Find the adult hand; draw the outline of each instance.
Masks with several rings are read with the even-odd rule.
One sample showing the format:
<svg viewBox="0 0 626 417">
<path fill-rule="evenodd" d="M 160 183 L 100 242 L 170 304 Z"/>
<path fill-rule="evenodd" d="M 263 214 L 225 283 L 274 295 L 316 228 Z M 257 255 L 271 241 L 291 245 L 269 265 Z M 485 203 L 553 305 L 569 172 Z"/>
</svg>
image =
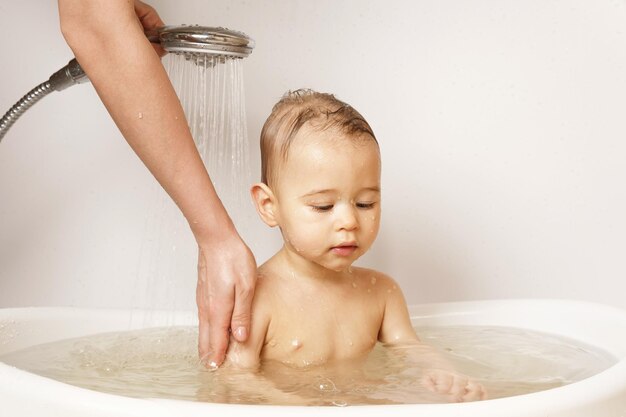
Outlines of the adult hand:
<svg viewBox="0 0 626 417">
<path fill-rule="evenodd" d="M 251 307 L 256 279 L 256 263 L 250 250 L 236 233 L 232 233 L 227 239 L 215 242 L 215 239 L 207 244 L 199 243 L 198 272 L 198 278 L 196 296 L 199 320 L 199 353 L 202 363 L 211 368 L 215 368 L 223 362 L 228 347 L 231 330 L 234 338 L 239 342 L 243 342 L 247 339 L 250 329 Z"/>
<path fill-rule="evenodd" d="M 164 26 L 164 22 L 163 22 L 155 9 L 151 6 L 138 0 L 134 0 L 134 8 L 135 12 L 144 32 L 151 31 Z M 151 43 L 155 51 L 162 58 L 166 53 L 159 43 Z"/>
</svg>

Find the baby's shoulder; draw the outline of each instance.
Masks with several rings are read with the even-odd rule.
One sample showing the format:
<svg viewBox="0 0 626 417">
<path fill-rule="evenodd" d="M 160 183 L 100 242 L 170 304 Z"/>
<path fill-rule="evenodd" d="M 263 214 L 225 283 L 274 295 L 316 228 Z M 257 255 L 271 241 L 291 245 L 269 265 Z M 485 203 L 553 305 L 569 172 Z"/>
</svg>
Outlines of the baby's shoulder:
<svg viewBox="0 0 626 417">
<path fill-rule="evenodd" d="M 386 274 L 379 271 L 367 268 L 353 267 L 352 269 L 352 273 L 355 277 L 358 280 L 365 284 L 375 285 L 381 290 L 393 289 L 397 288 L 397 284 L 395 280 L 391 277 Z"/>
<path fill-rule="evenodd" d="M 266 303 L 273 298 L 279 285 L 278 282 L 278 277 L 272 272 L 271 268 L 266 268 L 262 266 L 257 269 L 257 280 L 255 290 L 254 299 L 261 301 L 265 304 Z"/>
<path fill-rule="evenodd" d="M 281 305 L 281 297 L 283 297 L 288 289 L 285 284 L 292 280 L 286 280 L 284 274 L 268 262 L 257 268 L 257 279 L 253 302 L 253 306 L 257 309 L 270 313 L 275 310 L 277 306 Z"/>
</svg>

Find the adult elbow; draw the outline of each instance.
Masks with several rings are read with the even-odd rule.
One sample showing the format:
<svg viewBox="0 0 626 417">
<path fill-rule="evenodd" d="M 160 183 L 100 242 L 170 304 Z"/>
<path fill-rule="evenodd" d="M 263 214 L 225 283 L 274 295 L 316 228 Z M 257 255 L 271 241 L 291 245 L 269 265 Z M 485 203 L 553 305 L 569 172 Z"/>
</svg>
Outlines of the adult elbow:
<svg viewBox="0 0 626 417">
<path fill-rule="evenodd" d="M 75 53 L 77 49 L 80 51 L 84 45 L 100 40 L 105 40 L 107 29 L 107 16 L 104 15 L 100 3 L 86 0 L 59 0 L 60 30 L 66 42 Z"/>
</svg>

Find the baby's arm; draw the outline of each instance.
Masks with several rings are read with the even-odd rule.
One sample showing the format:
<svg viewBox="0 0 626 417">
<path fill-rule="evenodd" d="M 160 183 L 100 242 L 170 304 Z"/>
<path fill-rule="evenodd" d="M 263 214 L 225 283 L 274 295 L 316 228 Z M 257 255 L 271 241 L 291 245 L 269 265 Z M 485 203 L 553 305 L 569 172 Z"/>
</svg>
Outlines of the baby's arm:
<svg viewBox="0 0 626 417">
<path fill-rule="evenodd" d="M 468 377 L 455 371 L 452 365 L 447 361 L 432 347 L 421 343 L 412 326 L 406 303 L 401 290 L 394 280 L 381 274 L 381 286 L 379 290 L 384 297 L 385 306 L 383 319 L 379 333 L 379 341 L 386 344 L 407 346 L 406 352 L 411 361 L 416 362 L 425 369 L 422 383 L 433 392 L 449 396 L 457 402 L 487 399 L 486 392 L 482 385 L 472 380 Z"/>
<path fill-rule="evenodd" d="M 419 340 L 412 326 L 406 303 L 402 292 L 396 282 L 391 278 L 381 273 L 378 273 L 378 291 L 379 297 L 382 297 L 384 304 L 384 312 L 380 330 L 378 336 L 379 341 L 386 344 L 418 344 Z"/>
</svg>

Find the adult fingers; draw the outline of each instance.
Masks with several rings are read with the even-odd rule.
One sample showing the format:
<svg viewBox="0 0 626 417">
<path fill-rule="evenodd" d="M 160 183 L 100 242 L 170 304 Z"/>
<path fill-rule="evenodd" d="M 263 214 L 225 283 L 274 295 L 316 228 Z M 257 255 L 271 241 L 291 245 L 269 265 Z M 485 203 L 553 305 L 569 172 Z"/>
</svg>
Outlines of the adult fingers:
<svg viewBox="0 0 626 417">
<path fill-rule="evenodd" d="M 201 362 L 208 367 L 214 368 L 222 364 L 224 360 L 229 340 L 229 330 L 234 301 L 234 293 L 232 288 L 217 289 L 211 286 L 206 260 L 203 251 L 199 248 L 198 271 L 198 282 L 196 292 L 196 301 L 198 306 L 199 324 L 199 351 Z"/>
<path fill-rule="evenodd" d="M 205 289 L 199 284 L 197 292 L 199 326 L 198 349 L 200 360 L 205 366 L 213 368 L 218 367 L 224 361 L 229 341 L 230 316 L 233 306 L 228 300 L 232 300 L 232 295 L 222 299 L 222 303 L 217 302 L 217 300 L 208 300 Z"/>
<path fill-rule="evenodd" d="M 233 294 L 222 295 L 221 300 L 210 300 L 209 311 L 209 341 L 208 339 L 209 349 L 207 359 L 205 362 L 209 367 L 217 367 L 223 363 L 229 342 L 229 333 L 231 318 L 233 310 Z"/>
<path fill-rule="evenodd" d="M 245 342 L 247 339 L 250 332 L 251 314 L 251 310 L 254 293 L 254 287 L 246 284 L 247 283 L 241 283 L 235 287 L 235 301 L 230 324 L 234 338 L 239 342 Z"/>
<path fill-rule="evenodd" d="M 208 316 L 199 312 L 198 316 L 199 322 L 198 350 L 198 351 L 201 362 L 205 363 L 208 358 L 210 350 L 209 347 L 209 336 L 210 338 L 209 329 L 209 325 Z"/>
<path fill-rule="evenodd" d="M 155 29 L 159 27 L 164 26 L 164 23 L 160 17 L 155 9 L 151 6 L 139 0 L 135 0 L 134 5 L 135 12 L 142 25 L 146 29 Z"/>
<path fill-rule="evenodd" d="M 198 308 L 199 328 L 198 349 L 201 362 L 208 367 L 217 367 L 223 362 L 228 345 L 229 337 L 228 333 L 233 306 L 234 293 L 230 288 L 220 291 L 211 286 L 209 273 L 204 252 L 199 247 L 198 262 L 198 278 L 196 292 L 196 300 Z"/>
<path fill-rule="evenodd" d="M 199 356 L 202 362 L 208 355 L 209 351 L 209 333 L 208 310 L 207 272 L 206 260 L 202 251 L 199 247 L 198 256 L 197 272 L 196 301 L 198 312 L 199 327 L 198 350 Z"/>
<path fill-rule="evenodd" d="M 149 31 L 164 26 L 164 23 L 155 9 L 151 6 L 139 0 L 135 0 L 134 5 L 134 9 L 138 19 L 144 31 Z M 158 42 L 150 42 L 159 57 L 163 57 L 167 53 Z"/>
</svg>

